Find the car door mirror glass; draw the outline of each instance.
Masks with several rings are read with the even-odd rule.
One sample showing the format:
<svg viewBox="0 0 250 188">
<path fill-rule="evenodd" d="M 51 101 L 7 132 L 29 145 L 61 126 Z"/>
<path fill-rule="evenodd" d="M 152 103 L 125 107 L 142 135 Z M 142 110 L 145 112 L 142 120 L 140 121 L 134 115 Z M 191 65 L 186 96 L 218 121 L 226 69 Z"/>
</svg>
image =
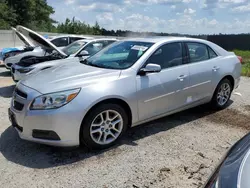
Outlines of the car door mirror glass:
<svg viewBox="0 0 250 188">
<path fill-rule="evenodd" d="M 139 73 L 137 74 L 142 75 L 144 75 L 148 73 L 156 73 L 161 71 L 161 66 L 157 64 L 147 64 L 145 68 L 140 69 Z"/>
</svg>

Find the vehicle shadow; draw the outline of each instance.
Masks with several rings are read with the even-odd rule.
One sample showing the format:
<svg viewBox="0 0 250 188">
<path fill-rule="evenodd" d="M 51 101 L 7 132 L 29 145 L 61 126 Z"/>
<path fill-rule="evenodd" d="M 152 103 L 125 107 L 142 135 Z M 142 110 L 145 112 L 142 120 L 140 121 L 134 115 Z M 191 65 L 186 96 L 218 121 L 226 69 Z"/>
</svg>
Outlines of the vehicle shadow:
<svg viewBox="0 0 250 188">
<path fill-rule="evenodd" d="M 17 164 L 31 168 L 42 169 L 66 165 L 81 161 L 91 157 L 96 157 L 96 160 L 101 160 L 100 158 L 111 152 L 115 156 L 117 149 L 119 152 L 119 146 L 124 145 L 137 146 L 136 141 L 152 135 L 156 134 L 160 132 L 167 131 L 173 128 L 212 114 L 216 112 L 207 105 L 202 106 L 191 109 L 147 123 L 128 130 L 123 137 L 116 146 L 105 150 L 99 151 L 89 151 L 86 147 L 64 148 L 60 148 L 43 145 L 38 144 L 26 141 L 20 139 L 17 132 L 11 126 L 6 129 L 1 135 L 0 140 L 0 151 L 7 160 Z M 231 101 L 229 105 L 233 103 Z"/>
<path fill-rule="evenodd" d="M 7 70 L 8 71 L 0 72 L 0 77 L 11 77 L 11 72 Z"/>
<path fill-rule="evenodd" d="M 1 68 L 0 77 L 10 77 L 11 75 L 11 73 L 9 69 L 8 71 L 5 67 L 5 65 L 1 64 L 0 65 L 0 70 Z"/>
<path fill-rule="evenodd" d="M 17 85 L 12 85 L 10 86 L 1 87 L 0 90 L 0 97 L 9 98 L 11 98 L 14 90 L 16 86 Z"/>
</svg>

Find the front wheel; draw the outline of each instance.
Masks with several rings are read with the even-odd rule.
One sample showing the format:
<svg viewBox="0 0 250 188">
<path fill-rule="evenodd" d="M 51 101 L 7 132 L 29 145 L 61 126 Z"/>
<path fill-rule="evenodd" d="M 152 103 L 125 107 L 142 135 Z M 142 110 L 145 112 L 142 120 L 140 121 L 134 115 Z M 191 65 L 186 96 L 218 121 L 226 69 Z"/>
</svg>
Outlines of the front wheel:
<svg viewBox="0 0 250 188">
<path fill-rule="evenodd" d="M 232 83 L 227 79 L 223 79 L 218 85 L 213 96 L 212 103 L 213 107 L 217 108 L 218 109 L 224 109 L 226 107 L 229 100 L 230 99 L 233 88 L 232 87 Z"/>
<path fill-rule="evenodd" d="M 91 110 L 91 111 L 83 121 L 80 136 L 81 143 L 83 143 L 88 147 L 92 149 L 104 149 L 109 147 L 116 143 L 116 141 L 120 138 L 127 128 L 128 124 L 128 117 L 124 109 L 120 106 L 116 104 L 102 104 Z"/>
</svg>

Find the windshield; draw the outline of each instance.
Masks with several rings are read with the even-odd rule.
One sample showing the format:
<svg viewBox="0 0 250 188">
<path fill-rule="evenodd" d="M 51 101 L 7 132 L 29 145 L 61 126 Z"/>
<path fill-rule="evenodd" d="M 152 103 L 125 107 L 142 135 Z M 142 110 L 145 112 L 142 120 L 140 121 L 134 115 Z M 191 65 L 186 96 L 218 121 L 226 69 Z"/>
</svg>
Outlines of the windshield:
<svg viewBox="0 0 250 188">
<path fill-rule="evenodd" d="M 134 41 L 120 41 L 122 42 L 117 42 L 101 51 L 100 52 L 85 60 L 84 63 L 88 64 L 88 65 L 102 68 L 117 69 L 125 69 L 132 66 L 153 44 L 153 43 Z"/>
<path fill-rule="evenodd" d="M 62 49 L 62 50 L 65 54 L 70 55 L 76 53 L 81 47 L 87 43 L 86 41 L 77 41 L 73 43 Z"/>
</svg>

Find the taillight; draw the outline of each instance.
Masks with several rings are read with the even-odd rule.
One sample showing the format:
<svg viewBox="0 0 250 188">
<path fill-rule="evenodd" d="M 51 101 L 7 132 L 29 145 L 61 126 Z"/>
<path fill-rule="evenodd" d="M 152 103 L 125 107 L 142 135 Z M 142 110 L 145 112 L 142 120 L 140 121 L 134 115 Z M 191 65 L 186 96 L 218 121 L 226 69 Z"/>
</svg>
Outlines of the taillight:
<svg viewBox="0 0 250 188">
<path fill-rule="evenodd" d="M 241 56 L 237 56 L 241 64 L 243 62 L 243 58 Z"/>
</svg>

